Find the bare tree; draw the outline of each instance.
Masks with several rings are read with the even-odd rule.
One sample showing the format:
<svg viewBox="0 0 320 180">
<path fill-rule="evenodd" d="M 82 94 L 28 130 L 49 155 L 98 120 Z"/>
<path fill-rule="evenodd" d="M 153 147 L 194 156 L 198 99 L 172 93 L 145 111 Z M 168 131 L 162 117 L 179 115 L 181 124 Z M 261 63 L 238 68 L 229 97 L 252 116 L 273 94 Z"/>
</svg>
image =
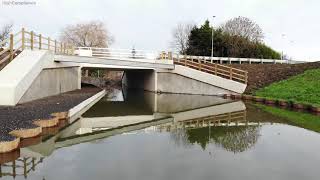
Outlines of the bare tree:
<svg viewBox="0 0 320 180">
<path fill-rule="evenodd" d="M 241 36 L 255 42 L 262 42 L 264 37 L 263 31 L 262 30 L 259 25 L 250 19 L 246 17 L 242 17 L 241 16 L 231 19 L 222 25 L 221 24 L 221 29 L 225 32 L 229 33 L 230 35 Z"/>
<path fill-rule="evenodd" d="M 12 23 L 8 23 L 8 24 L 3 25 L 0 30 L 0 42 L 4 41 L 5 39 L 9 38 L 9 35 L 12 30 L 13 25 Z M 4 46 L 7 44 L 2 45 Z"/>
<path fill-rule="evenodd" d="M 183 54 L 186 52 L 189 36 L 192 29 L 195 25 L 192 23 L 179 23 L 173 30 L 173 40 L 171 43 L 172 48 L 173 48 Z"/>
<path fill-rule="evenodd" d="M 109 46 L 113 41 L 113 39 L 106 27 L 104 23 L 99 21 L 90 21 L 92 22 L 85 23 L 81 23 L 73 25 L 69 25 L 62 30 L 61 39 L 61 41 L 66 43 L 69 45 L 71 45 L 79 47 L 101 47 L 105 48 Z"/>
</svg>

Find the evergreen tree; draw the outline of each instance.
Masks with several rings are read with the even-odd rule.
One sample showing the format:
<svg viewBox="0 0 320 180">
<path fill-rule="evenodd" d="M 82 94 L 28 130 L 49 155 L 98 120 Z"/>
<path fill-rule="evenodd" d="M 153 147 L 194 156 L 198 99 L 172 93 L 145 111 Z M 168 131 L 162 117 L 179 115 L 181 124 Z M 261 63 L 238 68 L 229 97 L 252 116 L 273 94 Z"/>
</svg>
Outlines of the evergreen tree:
<svg viewBox="0 0 320 180">
<path fill-rule="evenodd" d="M 190 35 L 188 40 L 186 54 L 200 56 L 211 56 L 211 46 L 212 46 L 211 42 L 213 37 L 213 56 L 218 57 L 229 57 L 252 58 L 277 59 L 279 60 L 281 56 L 280 54 L 261 42 L 253 41 L 247 38 L 237 35 L 231 35 L 228 33 L 222 31 L 222 29 L 212 29 L 208 20 L 206 20 L 204 24 L 199 27 L 195 27 L 191 30 Z M 213 30 L 213 36 L 211 35 Z"/>
</svg>

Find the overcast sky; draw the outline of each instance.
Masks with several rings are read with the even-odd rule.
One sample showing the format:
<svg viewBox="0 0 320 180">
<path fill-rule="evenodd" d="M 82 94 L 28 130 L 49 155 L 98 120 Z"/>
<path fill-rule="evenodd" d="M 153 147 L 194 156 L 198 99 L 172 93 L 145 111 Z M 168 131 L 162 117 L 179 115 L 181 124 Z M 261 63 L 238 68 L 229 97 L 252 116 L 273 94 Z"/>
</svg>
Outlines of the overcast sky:
<svg viewBox="0 0 320 180">
<path fill-rule="evenodd" d="M 320 4 L 320 0 L 14 0 L 17 1 L 34 1 L 37 5 L 10 6 L 2 4 L 5 0 L 0 0 L 0 25 L 7 22 L 14 22 L 15 32 L 22 27 L 54 37 L 59 37 L 59 33 L 62 28 L 68 24 L 97 20 L 103 21 L 116 40 L 112 46 L 116 48 L 131 48 L 135 45 L 136 49 L 157 50 L 166 50 L 170 48 L 170 41 L 172 34 L 172 30 L 178 22 L 193 22 L 197 24 L 202 24 L 207 18 L 212 22 L 211 17 L 215 14 L 214 26 L 218 26 L 223 22 L 233 17 L 242 16 L 246 16 L 257 22 L 263 28 L 265 35 L 265 43 L 270 46 L 279 51 L 283 51 L 296 59 L 305 60 L 320 60 L 319 36 L 320 30 L 320 14 L 319 10 Z M 282 39 L 282 34 L 287 35 Z"/>
</svg>

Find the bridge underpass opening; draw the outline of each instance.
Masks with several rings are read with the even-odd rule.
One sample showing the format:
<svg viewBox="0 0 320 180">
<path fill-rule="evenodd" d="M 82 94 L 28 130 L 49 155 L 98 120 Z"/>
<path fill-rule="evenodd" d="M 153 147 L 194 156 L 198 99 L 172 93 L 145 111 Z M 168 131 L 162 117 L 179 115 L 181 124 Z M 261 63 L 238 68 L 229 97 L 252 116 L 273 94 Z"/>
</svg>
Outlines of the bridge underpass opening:
<svg viewBox="0 0 320 180">
<path fill-rule="evenodd" d="M 121 70 L 117 70 L 98 68 L 82 68 L 81 73 L 81 79 L 82 85 L 91 85 L 103 88 L 105 88 L 109 86 L 116 86 L 121 87 L 121 80 L 123 75 L 123 71 Z"/>
<path fill-rule="evenodd" d="M 156 90 L 156 71 L 149 69 L 113 69 L 107 68 L 109 69 L 99 68 L 82 68 L 82 73 L 81 81 L 83 85 L 87 84 L 92 85 L 103 88 L 131 89 L 140 90 L 150 91 L 155 92 Z"/>
</svg>

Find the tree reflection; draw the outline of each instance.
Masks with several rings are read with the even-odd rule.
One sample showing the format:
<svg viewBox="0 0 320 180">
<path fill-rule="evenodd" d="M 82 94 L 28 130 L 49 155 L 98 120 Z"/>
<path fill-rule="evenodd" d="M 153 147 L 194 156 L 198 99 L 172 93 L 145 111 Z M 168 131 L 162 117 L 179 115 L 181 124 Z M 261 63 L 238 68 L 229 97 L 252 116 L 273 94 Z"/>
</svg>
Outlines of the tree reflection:
<svg viewBox="0 0 320 180">
<path fill-rule="evenodd" d="M 177 146 L 188 147 L 192 144 L 189 143 L 188 136 L 185 129 L 174 129 L 170 131 L 170 138 L 174 140 L 173 141 Z"/>
<path fill-rule="evenodd" d="M 235 153 L 243 152 L 253 147 L 257 141 L 260 135 L 260 126 L 228 126 L 226 127 L 206 127 L 194 129 L 182 129 L 171 132 L 171 138 L 175 141 L 177 145 L 182 145 L 186 146 L 188 144 L 198 144 L 204 149 L 206 149 L 207 145 L 212 142 L 228 151 Z"/>
</svg>

